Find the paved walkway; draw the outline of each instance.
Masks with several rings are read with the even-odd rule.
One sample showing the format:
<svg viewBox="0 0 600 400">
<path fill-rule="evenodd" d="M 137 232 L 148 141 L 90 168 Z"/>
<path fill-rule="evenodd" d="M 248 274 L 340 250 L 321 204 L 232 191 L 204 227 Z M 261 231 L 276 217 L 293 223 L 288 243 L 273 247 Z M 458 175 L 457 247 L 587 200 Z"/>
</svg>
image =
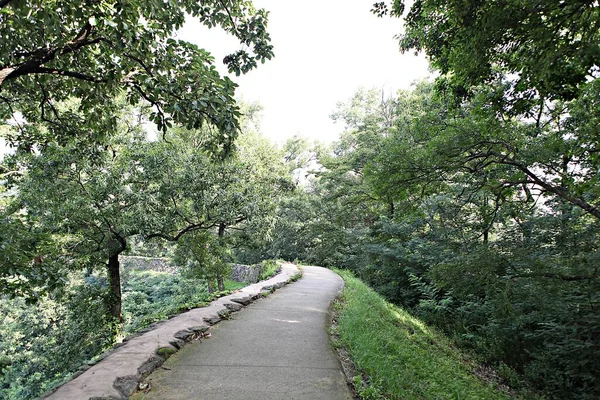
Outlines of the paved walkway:
<svg viewBox="0 0 600 400">
<path fill-rule="evenodd" d="M 328 307 L 342 286 L 342 279 L 331 271 L 320 267 L 303 267 L 304 274 L 302 279 L 249 306 L 233 316 L 232 320 L 224 321 L 211 328 L 211 338 L 190 343 L 168 360 L 145 380 L 151 384 L 151 390 L 146 394 L 137 394 L 134 399 L 158 399 L 162 400 L 181 399 L 203 399 L 218 400 L 223 399 L 266 400 L 270 399 L 301 400 L 343 400 L 352 399 L 338 360 L 331 347 L 327 331 Z"/>
</svg>

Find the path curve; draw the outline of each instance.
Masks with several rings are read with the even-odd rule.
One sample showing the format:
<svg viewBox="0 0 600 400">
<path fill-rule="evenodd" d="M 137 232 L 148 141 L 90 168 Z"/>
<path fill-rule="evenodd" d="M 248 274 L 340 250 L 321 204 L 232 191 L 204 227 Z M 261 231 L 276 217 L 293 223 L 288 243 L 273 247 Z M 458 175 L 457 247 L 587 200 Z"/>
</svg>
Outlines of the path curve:
<svg viewBox="0 0 600 400">
<path fill-rule="evenodd" d="M 278 399 L 293 400 L 347 400 L 352 399 L 338 359 L 331 346 L 327 331 L 329 306 L 343 285 L 343 280 L 332 271 L 319 267 L 303 267 L 303 277 L 298 281 L 253 304 L 233 316 L 232 320 L 224 321 L 211 328 L 211 338 L 189 344 L 170 358 L 158 369 L 145 380 L 151 384 L 151 390 L 146 394 L 136 394 L 135 399 L 158 399 L 162 400 L 191 399 L 232 400 L 236 399 L 255 400 Z"/>
</svg>

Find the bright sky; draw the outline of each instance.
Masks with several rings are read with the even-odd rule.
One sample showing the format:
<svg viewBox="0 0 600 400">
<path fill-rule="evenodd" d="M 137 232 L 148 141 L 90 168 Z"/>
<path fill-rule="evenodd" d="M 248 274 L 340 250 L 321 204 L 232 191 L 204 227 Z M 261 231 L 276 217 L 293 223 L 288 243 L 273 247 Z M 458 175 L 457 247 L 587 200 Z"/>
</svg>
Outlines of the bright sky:
<svg viewBox="0 0 600 400">
<path fill-rule="evenodd" d="M 238 96 L 246 101 L 257 101 L 264 107 L 261 130 L 265 136 L 281 142 L 297 133 L 310 138 L 328 142 L 334 140 L 343 127 L 333 123 L 328 116 L 334 111 L 337 102 L 348 100 L 359 87 L 383 89 L 387 93 L 392 93 L 399 89 L 408 88 L 413 81 L 429 76 L 428 64 L 424 57 L 400 53 L 394 36 L 402 30 L 400 19 L 378 18 L 369 12 L 375 0 L 254 0 L 255 6 L 270 11 L 268 29 L 274 46 L 275 58 L 242 76 L 229 76 L 240 86 L 237 90 Z M 216 29 L 209 30 L 191 19 L 180 32 L 180 38 L 194 43 L 212 53 L 221 72 L 227 73 L 222 63 L 223 57 L 239 48 L 239 44 L 235 39 Z"/>
</svg>

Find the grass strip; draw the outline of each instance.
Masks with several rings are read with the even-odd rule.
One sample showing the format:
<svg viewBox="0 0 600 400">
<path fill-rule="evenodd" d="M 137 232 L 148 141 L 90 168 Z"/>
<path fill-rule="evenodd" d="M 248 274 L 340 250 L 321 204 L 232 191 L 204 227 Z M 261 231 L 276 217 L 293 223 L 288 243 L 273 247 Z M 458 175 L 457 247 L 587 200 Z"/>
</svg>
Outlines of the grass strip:
<svg viewBox="0 0 600 400">
<path fill-rule="evenodd" d="M 346 283 L 341 297 L 334 306 L 335 319 L 333 325 L 334 345 L 345 348 L 359 373 L 352 381 L 361 399 L 507 399 L 512 397 L 497 389 L 493 383 L 484 381 L 472 372 L 478 367 L 456 348 L 449 339 L 400 308 L 389 303 L 372 289 L 348 272 L 336 270 Z"/>
</svg>

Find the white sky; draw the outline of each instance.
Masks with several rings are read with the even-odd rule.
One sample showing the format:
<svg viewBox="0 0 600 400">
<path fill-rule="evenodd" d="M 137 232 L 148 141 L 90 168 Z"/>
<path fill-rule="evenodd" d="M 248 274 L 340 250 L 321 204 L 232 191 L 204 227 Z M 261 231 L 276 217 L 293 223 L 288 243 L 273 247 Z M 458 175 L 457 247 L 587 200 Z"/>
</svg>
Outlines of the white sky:
<svg viewBox="0 0 600 400">
<path fill-rule="evenodd" d="M 401 19 L 378 18 L 369 12 L 375 0 L 254 0 L 255 6 L 270 11 L 268 28 L 276 57 L 241 77 L 230 76 L 239 86 L 236 95 L 246 101 L 257 101 L 264 107 L 261 129 L 262 133 L 273 140 L 281 142 L 297 133 L 310 138 L 328 142 L 335 139 L 343 127 L 332 122 L 328 116 L 335 110 L 336 103 L 348 100 L 359 87 L 384 89 L 387 94 L 409 86 L 413 81 L 429 76 L 428 64 L 424 57 L 400 53 L 395 35 L 401 31 Z M 227 73 L 222 63 L 223 57 L 238 49 L 240 44 L 232 37 L 217 29 L 210 30 L 190 19 L 180 32 L 179 38 L 190 41 L 211 52 L 215 58 L 219 71 Z"/>
</svg>

